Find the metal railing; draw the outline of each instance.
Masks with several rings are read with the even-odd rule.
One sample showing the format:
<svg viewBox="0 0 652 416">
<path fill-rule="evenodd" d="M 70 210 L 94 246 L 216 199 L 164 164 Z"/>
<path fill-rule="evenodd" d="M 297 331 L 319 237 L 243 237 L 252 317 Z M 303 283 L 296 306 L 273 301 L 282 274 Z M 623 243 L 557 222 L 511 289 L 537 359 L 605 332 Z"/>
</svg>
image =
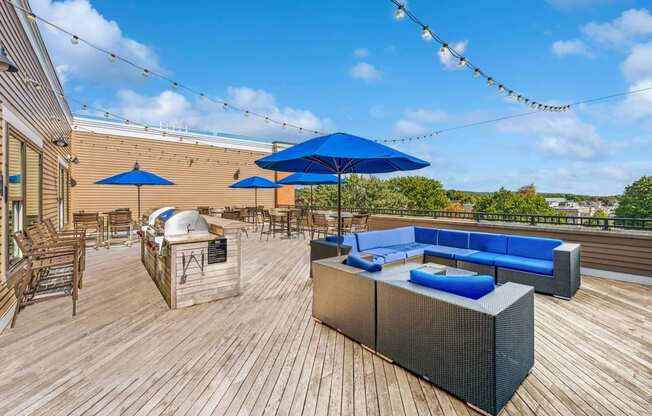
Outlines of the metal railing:
<svg viewBox="0 0 652 416">
<path fill-rule="evenodd" d="M 342 207 L 343 211 L 358 213 L 366 213 L 380 215 L 411 216 L 416 217 L 458 219 L 479 222 L 483 221 L 490 222 L 503 222 L 536 225 L 550 225 L 584 227 L 607 230 L 615 229 L 652 231 L 652 218 L 618 218 L 610 217 L 604 218 L 575 216 L 528 214 L 494 213 L 472 212 L 442 211 L 399 209 Z M 336 210 L 336 207 L 322 206 L 314 206 L 314 210 Z"/>
</svg>

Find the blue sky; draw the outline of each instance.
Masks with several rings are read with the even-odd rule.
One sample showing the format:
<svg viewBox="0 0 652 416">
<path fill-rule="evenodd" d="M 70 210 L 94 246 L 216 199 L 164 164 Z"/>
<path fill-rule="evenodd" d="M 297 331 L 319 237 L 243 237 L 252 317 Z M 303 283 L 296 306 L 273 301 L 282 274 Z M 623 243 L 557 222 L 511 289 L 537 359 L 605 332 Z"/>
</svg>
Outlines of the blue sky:
<svg viewBox="0 0 652 416">
<path fill-rule="evenodd" d="M 407 20 L 396 22 L 390 0 L 194 2 L 79 0 L 69 1 L 31 0 L 35 12 L 108 49 L 207 93 L 278 118 L 324 131 L 344 131 L 372 138 L 406 137 L 471 122 L 528 111 L 465 71 L 443 62 L 434 43 L 421 40 L 419 30 Z M 410 0 L 407 6 L 443 38 L 464 49 L 462 54 L 493 77 L 536 101 L 559 104 L 652 86 L 652 7 L 648 1 L 622 0 L 572 0 L 447 2 L 443 4 L 425 0 Z M 443 134 L 435 138 L 396 145 L 401 149 L 432 162 L 431 168 L 417 172 L 441 180 L 447 188 L 488 191 L 504 186 L 512 189 L 533 182 L 541 191 L 614 194 L 639 177 L 652 172 L 652 91 L 638 95 L 577 108 L 569 113 L 547 113 Z M 219 108 L 151 77 L 143 78 L 137 71 L 121 63 L 110 63 L 106 56 L 43 27 L 41 28 L 68 95 L 144 123 L 164 123 L 208 130 L 298 140 L 307 138 Z"/>
</svg>

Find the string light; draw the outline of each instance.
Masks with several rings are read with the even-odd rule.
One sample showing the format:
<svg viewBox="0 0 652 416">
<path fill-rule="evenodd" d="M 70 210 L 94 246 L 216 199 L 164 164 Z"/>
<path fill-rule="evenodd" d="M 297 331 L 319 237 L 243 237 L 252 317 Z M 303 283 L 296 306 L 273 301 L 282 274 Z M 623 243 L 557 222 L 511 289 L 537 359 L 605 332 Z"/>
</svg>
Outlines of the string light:
<svg viewBox="0 0 652 416">
<path fill-rule="evenodd" d="M 53 29 L 65 34 L 70 37 L 101 53 L 106 55 L 110 61 L 114 62 L 118 60 L 136 69 L 142 73 L 146 68 L 131 60 L 101 47 L 40 16 L 33 13 L 20 5 L 9 0 L 3 0 L 7 3 L 26 14 L 27 17 L 35 21 L 39 21 Z M 168 82 L 173 89 L 182 89 L 186 92 L 199 96 L 203 93 L 190 86 L 171 79 L 166 75 L 150 69 L 148 73 L 152 76 Z M 284 124 L 288 128 L 298 132 L 300 127 L 305 131 L 313 131 L 312 129 L 308 130 L 304 126 L 300 126 L 286 121 L 277 120 L 270 118 L 270 122 L 280 126 Z M 232 110 L 243 113 L 248 110 L 250 115 L 263 121 L 266 115 L 258 113 L 254 111 L 232 105 L 228 105 Z M 223 100 L 204 95 L 209 100 L 221 104 L 226 102 Z M 314 130 L 319 132 L 316 134 L 325 134 L 322 131 Z"/>
<path fill-rule="evenodd" d="M 498 91 L 501 93 L 504 93 L 505 92 L 505 88 L 501 83 L 498 87 Z"/>
<path fill-rule="evenodd" d="M 143 78 L 144 77 L 148 77 L 150 75 L 150 71 L 148 69 L 144 69 L 142 73 Z"/>
<path fill-rule="evenodd" d="M 395 13 L 395 16 L 394 16 L 396 20 L 401 20 L 405 18 L 405 10 L 403 5 L 399 5 Z"/>
<path fill-rule="evenodd" d="M 433 36 L 428 27 L 429 26 L 423 26 L 421 34 L 421 37 L 426 41 L 431 41 L 433 38 Z"/>
<path fill-rule="evenodd" d="M 436 40 L 441 46 L 439 49 L 440 54 L 451 54 L 454 58 L 458 59 L 458 66 L 469 68 L 473 73 L 473 77 L 482 77 L 486 79 L 488 85 L 491 86 L 496 82 L 495 78 L 487 75 L 480 71 L 478 67 L 471 63 L 467 58 L 462 56 L 461 53 L 450 47 L 448 42 L 444 41 L 439 35 L 432 31 L 428 25 L 420 19 L 399 0 L 389 0 L 397 7 L 395 15 L 401 14 L 402 18 L 407 17 L 416 25 L 421 28 L 421 37 L 427 41 Z M 505 83 L 501 82 L 498 84 L 503 86 L 498 88 L 500 94 L 508 89 Z M 547 106 L 547 111 L 550 111 L 551 106 Z M 513 91 L 513 89 L 508 90 Z"/>
<path fill-rule="evenodd" d="M 537 108 L 532 111 L 530 111 L 469 123 L 438 130 L 419 136 L 415 136 L 407 138 L 400 138 L 377 140 L 377 142 L 388 143 L 393 143 L 402 142 L 406 140 L 410 141 L 436 137 L 444 133 L 454 131 L 498 122 L 506 120 L 528 116 L 545 112 L 547 107 L 547 111 L 554 112 L 563 112 L 571 110 L 572 107 L 583 105 L 588 105 L 607 100 L 648 92 L 652 92 L 652 87 L 648 87 L 639 89 L 586 99 L 576 101 L 572 103 L 561 106 L 547 106 L 532 100 L 525 98 L 520 95 L 517 96 L 517 100 L 519 100 L 525 105 Z"/>
<path fill-rule="evenodd" d="M 75 35 L 73 35 L 70 40 L 73 45 L 77 45 L 79 42 L 79 37 Z"/>
</svg>

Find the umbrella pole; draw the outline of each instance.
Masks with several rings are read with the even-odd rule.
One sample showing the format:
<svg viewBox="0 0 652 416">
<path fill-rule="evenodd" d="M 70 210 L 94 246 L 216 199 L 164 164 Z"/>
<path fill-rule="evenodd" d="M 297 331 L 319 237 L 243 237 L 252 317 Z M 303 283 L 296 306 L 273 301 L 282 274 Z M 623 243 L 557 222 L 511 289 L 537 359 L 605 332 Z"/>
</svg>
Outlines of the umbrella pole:
<svg viewBox="0 0 652 416">
<path fill-rule="evenodd" d="M 341 254 L 341 216 L 341 175 L 338 171 L 337 178 L 338 176 L 337 191 L 337 214 L 338 212 L 337 218 L 338 222 L 337 227 L 338 232 L 337 241 L 337 256 L 339 257 Z"/>
<path fill-rule="evenodd" d="M 140 190 L 141 192 L 141 186 L 139 185 L 137 185 L 138 203 L 138 211 L 137 224 L 140 224 L 141 218 L 141 195 Z"/>
<path fill-rule="evenodd" d="M 258 206 L 257 201 L 257 188 L 253 188 L 255 189 L 255 208 L 257 209 Z"/>
</svg>

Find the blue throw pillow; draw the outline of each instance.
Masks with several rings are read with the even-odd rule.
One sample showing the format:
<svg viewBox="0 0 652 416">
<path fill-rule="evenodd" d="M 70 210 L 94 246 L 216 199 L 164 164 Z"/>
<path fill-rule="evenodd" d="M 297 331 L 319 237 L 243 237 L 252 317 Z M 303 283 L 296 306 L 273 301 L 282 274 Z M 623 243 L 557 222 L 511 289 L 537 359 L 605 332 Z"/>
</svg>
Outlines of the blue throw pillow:
<svg viewBox="0 0 652 416">
<path fill-rule="evenodd" d="M 491 292 L 495 289 L 494 277 L 490 276 L 453 276 L 435 275 L 418 269 L 410 270 L 410 282 L 420 285 L 443 291 L 472 299 L 478 299 Z"/>
<path fill-rule="evenodd" d="M 349 265 L 349 266 L 357 268 L 362 269 L 369 272 L 378 272 L 382 270 L 382 265 L 377 263 L 372 262 L 364 259 L 356 255 L 349 255 L 345 261 L 345 264 Z"/>
</svg>

